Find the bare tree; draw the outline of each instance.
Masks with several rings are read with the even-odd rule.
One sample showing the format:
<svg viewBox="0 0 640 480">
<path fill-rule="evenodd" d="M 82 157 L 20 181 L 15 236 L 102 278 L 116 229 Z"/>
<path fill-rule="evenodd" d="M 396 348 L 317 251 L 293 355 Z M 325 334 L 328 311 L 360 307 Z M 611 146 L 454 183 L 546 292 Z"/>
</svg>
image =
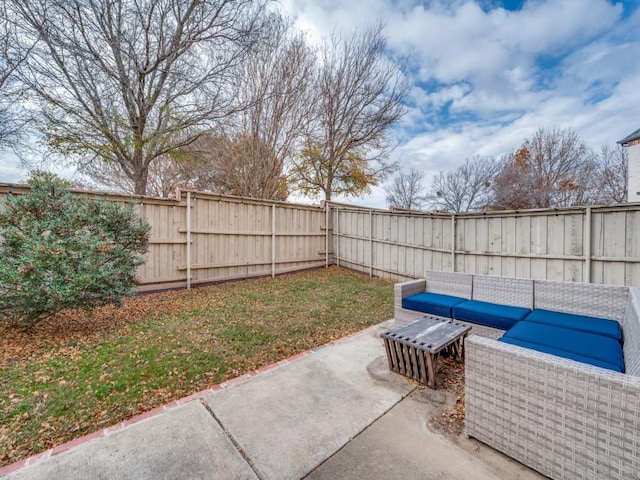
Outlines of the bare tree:
<svg viewBox="0 0 640 480">
<path fill-rule="evenodd" d="M 282 170 L 274 169 L 276 153 L 264 142 L 257 138 L 238 133 L 232 136 L 206 134 L 186 150 L 182 164 L 185 178 L 189 178 L 189 184 L 198 189 L 224 194 L 257 198 L 266 198 L 285 200 L 288 196 L 286 177 Z"/>
<path fill-rule="evenodd" d="M 491 209 L 511 209 L 516 210 L 520 209 L 533 208 L 533 204 L 531 194 L 534 188 L 533 179 L 529 174 L 529 151 L 525 148 L 520 148 L 503 156 L 500 161 L 499 171 L 493 181 L 493 195 L 491 203 Z"/>
<path fill-rule="evenodd" d="M 93 189 L 110 191 L 109 192 L 130 194 L 134 193 L 134 186 L 131 178 L 129 178 L 119 164 L 112 162 L 90 162 L 82 164 L 78 170 L 82 179 L 82 183 L 89 186 Z M 148 187 L 146 193 L 150 195 L 155 195 Z M 149 172 L 149 177 L 151 176 L 151 172 Z"/>
<path fill-rule="evenodd" d="M 243 71 L 240 79 L 239 100 L 248 107 L 239 112 L 237 129 L 226 149 L 227 155 L 216 158 L 214 162 L 224 177 L 223 181 L 234 194 L 257 198 L 271 198 L 286 199 L 287 193 L 285 171 L 300 147 L 302 137 L 307 132 L 314 103 L 311 87 L 316 57 L 301 33 L 292 34 L 290 29 L 279 16 L 271 15 L 269 24 L 267 40 L 252 50 L 243 65 Z"/>
<path fill-rule="evenodd" d="M 21 38 L 39 40 L 28 59 L 19 69 L 21 79 L 35 96 L 42 120 L 41 127 L 50 147 L 79 161 L 103 160 L 120 166 L 138 194 L 146 193 L 149 167 L 155 160 L 192 143 L 202 129 L 229 115 L 237 105 L 233 80 L 244 56 L 256 41 L 262 27 L 263 3 L 246 0 L 6 0 L 19 22 Z"/>
<path fill-rule="evenodd" d="M 365 192 L 391 172 L 392 168 L 387 159 L 391 143 L 388 133 L 390 127 L 404 115 L 405 109 L 404 103 L 407 93 L 407 86 L 397 66 L 391 63 L 384 55 L 385 43 L 381 24 L 355 34 L 347 40 L 334 36 L 322 46 L 319 62 L 316 85 L 318 96 L 314 117 L 314 130 L 306 137 L 304 149 L 291 170 L 298 189 L 305 194 L 318 195 L 321 191 L 328 201 L 336 194 L 356 195 Z"/>
<path fill-rule="evenodd" d="M 19 100 L 21 89 L 19 84 L 16 80 L 16 70 L 26 59 L 34 45 L 26 42 L 17 35 L 15 23 L 5 2 L 0 2 L 0 148 L 14 147 L 23 136 L 24 130 L 28 120 Z"/>
<path fill-rule="evenodd" d="M 185 168 L 178 160 L 168 154 L 157 158 L 149 165 L 146 195 L 169 198 L 174 194 L 176 187 L 190 188 L 189 182 L 186 178 L 189 174 L 185 172 Z M 102 162 L 90 162 L 82 165 L 78 172 L 87 178 L 92 188 L 104 189 L 115 192 L 129 194 L 134 193 L 135 189 L 132 179 L 125 174 L 118 163 L 100 161 Z"/>
<path fill-rule="evenodd" d="M 171 197 L 177 188 L 228 194 L 238 194 L 228 187 L 227 175 L 222 166 L 229 164 L 233 167 L 233 160 L 229 160 L 233 155 L 232 140 L 222 134 L 216 135 L 211 132 L 204 132 L 198 138 L 188 145 L 158 158 L 149 166 L 148 173 L 147 195 L 162 197 Z M 91 181 L 93 185 L 101 189 L 129 194 L 134 193 L 134 186 L 132 181 L 116 163 L 103 161 L 86 163 L 80 166 L 79 172 Z"/>
<path fill-rule="evenodd" d="M 628 198 L 628 149 L 618 144 L 616 147 L 603 146 L 598 157 L 598 173 L 595 179 L 595 194 L 596 202 L 603 204 L 613 204 L 626 203 Z"/>
<path fill-rule="evenodd" d="M 433 178 L 431 186 L 426 197 L 432 208 L 457 213 L 482 210 L 490 205 L 494 178 L 498 170 L 498 163 L 493 157 L 474 156 L 454 171 L 446 172 L 441 171 Z"/>
<path fill-rule="evenodd" d="M 425 188 L 423 183 L 424 179 L 424 172 L 415 166 L 407 170 L 400 170 L 393 178 L 389 186 L 385 187 L 386 195 L 386 201 L 391 208 L 415 209 L 421 209 L 424 205 L 426 200 L 424 192 Z"/>
<path fill-rule="evenodd" d="M 177 188 L 197 190 L 223 194 L 260 198 L 260 192 L 265 191 L 265 181 L 272 190 L 269 199 L 286 200 L 288 193 L 286 178 L 284 172 L 271 172 L 273 153 L 266 144 L 260 142 L 253 138 L 238 133 L 232 137 L 208 132 L 202 134 L 194 142 L 178 151 L 159 157 L 149 166 L 148 175 L 147 194 L 160 197 L 171 197 Z M 134 193 L 134 186 L 132 182 L 115 163 L 93 162 L 81 166 L 79 171 L 89 179 L 99 188 L 117 192 Z"/>
<path fill-rule="evenodd" d="M 495 193 L 494 206 L 498 208 L 543 208 L 590 204 L 594 202 L 592 180 L 597 171 L 597 166 L 594 154 L 579 137 L 576 132 L 570 129 L 550 129 L 540 128 L 532 138 L 526 139 L 520 148 L 504 157 L 503 166 L 495 181 Z"/>
</svg>

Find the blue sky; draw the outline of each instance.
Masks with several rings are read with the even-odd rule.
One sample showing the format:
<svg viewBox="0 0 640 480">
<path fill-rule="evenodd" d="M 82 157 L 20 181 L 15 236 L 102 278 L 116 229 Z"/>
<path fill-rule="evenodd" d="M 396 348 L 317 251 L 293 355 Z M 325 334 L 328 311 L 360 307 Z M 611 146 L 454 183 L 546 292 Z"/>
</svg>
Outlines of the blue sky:
<svg viewBox="0 0 640 480">
<path fill-rule="evenodd" d="M 390 56 L 406 60 L 406 74 L 411 84 L 409 112 L 393 132 L 399 146 L 391 155 L 404 167 L 417 166 L 425 171 L 428 182 L 437 171 L 454 169 L 473 155 L 499 156 L 518 146 L 540 127 L 573 128 L 594 149 L 610 145 L 640 127 L 640 0 L 611 1 L 607 0 L 433 0 L 429 1 L 399 0 L 279 0 L 280 6 L 313 41 L 338 30 L 347 33 L 383 18 Z M 9 156 L 0 154 L 0 182 L 15 182 L 26 175 Z M 375 187 L 371 194 L 348 202 L 379 207 L 385 207 L 383 188 Z"/>
<path fill-rule="evenodd" d="M 572 128 L 594 149 L 610 145 L 640 127 L 640 64 L 637 53 L 640 49 L 640 12 L 638 0 L 617 1 L 597 0 L 546 0 L 504 1 L 482 0 L 437 0 L 422 2 L 410 0 L 361 0 L 354 2 L 331 0 L 281 0 L 282 6 L 312 38 L 319 38 L 335 30 L 349 31 L 384 18 L 390 55 L 407 60 L 407 75 L 412 85 L 409 113 L 395 131 L 399 146 L 392 155 L 403 167 L 418 166 L 424 170 L 428 179 L 439 171 L 454 169 L 473 155 L 499 156 L 518 146 L 540 127 Z M 385 207 L 383 188 L 375 188 L 371 194 L 349 202 Z"/>
</svg>

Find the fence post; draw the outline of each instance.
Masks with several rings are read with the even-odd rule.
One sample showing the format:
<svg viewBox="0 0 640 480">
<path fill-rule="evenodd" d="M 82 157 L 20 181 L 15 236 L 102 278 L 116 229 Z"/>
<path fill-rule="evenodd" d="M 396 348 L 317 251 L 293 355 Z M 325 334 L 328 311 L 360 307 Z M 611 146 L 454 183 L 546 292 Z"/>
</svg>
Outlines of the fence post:
<svg viewBox="0 0 640 480">
<path fill-rule="evenodd" d="M 369 251 L 370 255 L 369 270 L 369 276 L 372 277 L 373 275 L 373 210 L 369 210 L 370 229 L 369 236 Z"/>
<path fill-rule="evenodd" d="M 186 273 L 187 277 L 186 282 L 186 286 L 187 290 L 191 290 L 191 192 L 187 192 L 186 207 L 186 261 Z"/>
<path fill-rule="evenodd" d="M 329 221 L 330 209 L 329 202 L 325 199 L 325 268 L 328 268 L 329 264 Z"/>
<path fill-rule="evenodd" d="M 451 219 L 451 252 L 452 272 L 456 271 L 455 257 L 456 243 L 456 233 L 455 229 L 456 225 L 456 221 L 455 214 L 452 214 Z"/>
<path fill-rule="evenodd" d="M 335 221 L 336 227 L 334 232 L 335 238 L 335 250 L 336 262 L 337 266 L 340 266 L 340 247 L 339 249 L 340 244 L 339 231 L 339 213 L 340 209 L 336 207 L 335 212 L 336 217 Z"/>
<path fill-rule="evenodd" d="M 272 203 L 272 262 L 272 278 L 276 277 L 275 276 L 276 270 L 276 213 L 276 205 Z"/>
<path fill-rule="evenodd" d="M 586 283 L 591 283 L 591 255 L 592 217 L 592 211 L 591 207 L 586 207 L 585 213 L 584 228 L 584 232 L 583 247 L 584 251 L 585 263 L 583 275 L 583 281 Z"/>
</svg>

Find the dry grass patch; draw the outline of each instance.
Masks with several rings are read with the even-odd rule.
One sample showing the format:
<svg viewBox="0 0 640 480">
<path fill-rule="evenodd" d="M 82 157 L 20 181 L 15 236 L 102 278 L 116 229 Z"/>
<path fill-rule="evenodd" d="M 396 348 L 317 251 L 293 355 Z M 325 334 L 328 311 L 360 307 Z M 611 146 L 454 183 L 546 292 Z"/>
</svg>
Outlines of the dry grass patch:
<svg viewBox="0 0 640 480">
<path fill-rule="evenodd" d="M 343 269 L 333 267 L 265 279 L 226 284 L 185 291 L 166 292 L 129 298 L 121 308 L 101 308 L 88 315 L 78 311 L 69 311 L 38 325 L 26 333 L 0 327 L 0 464 L 4 465 L 48 449 L 55 445 L 113 424 L 158 406 L 300 352 L 326 343 L 393 317 L 393 282 L 368 277 Z"/>
</svg>

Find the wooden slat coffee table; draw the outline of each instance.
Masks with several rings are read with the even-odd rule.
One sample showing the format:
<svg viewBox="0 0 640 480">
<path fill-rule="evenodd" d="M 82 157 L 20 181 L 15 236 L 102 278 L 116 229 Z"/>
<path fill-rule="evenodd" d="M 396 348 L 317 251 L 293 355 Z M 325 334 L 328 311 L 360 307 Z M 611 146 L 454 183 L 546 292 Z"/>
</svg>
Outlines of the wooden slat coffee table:
<svg viewBox="0 0 640 480">
<path fill-rule="evenodd" d="M 400 327 L 381 334 L 384 340 L 388 363 L 390 370 L 401 374 L 434 388 L 436 384 L 437 363 L 440 353 L 445 349 L 458 358 L 463 358 L 463 340 L 471 329 L 470 326 L 448 319 L 427 315 L 406 326 Z"/>
</svg>

